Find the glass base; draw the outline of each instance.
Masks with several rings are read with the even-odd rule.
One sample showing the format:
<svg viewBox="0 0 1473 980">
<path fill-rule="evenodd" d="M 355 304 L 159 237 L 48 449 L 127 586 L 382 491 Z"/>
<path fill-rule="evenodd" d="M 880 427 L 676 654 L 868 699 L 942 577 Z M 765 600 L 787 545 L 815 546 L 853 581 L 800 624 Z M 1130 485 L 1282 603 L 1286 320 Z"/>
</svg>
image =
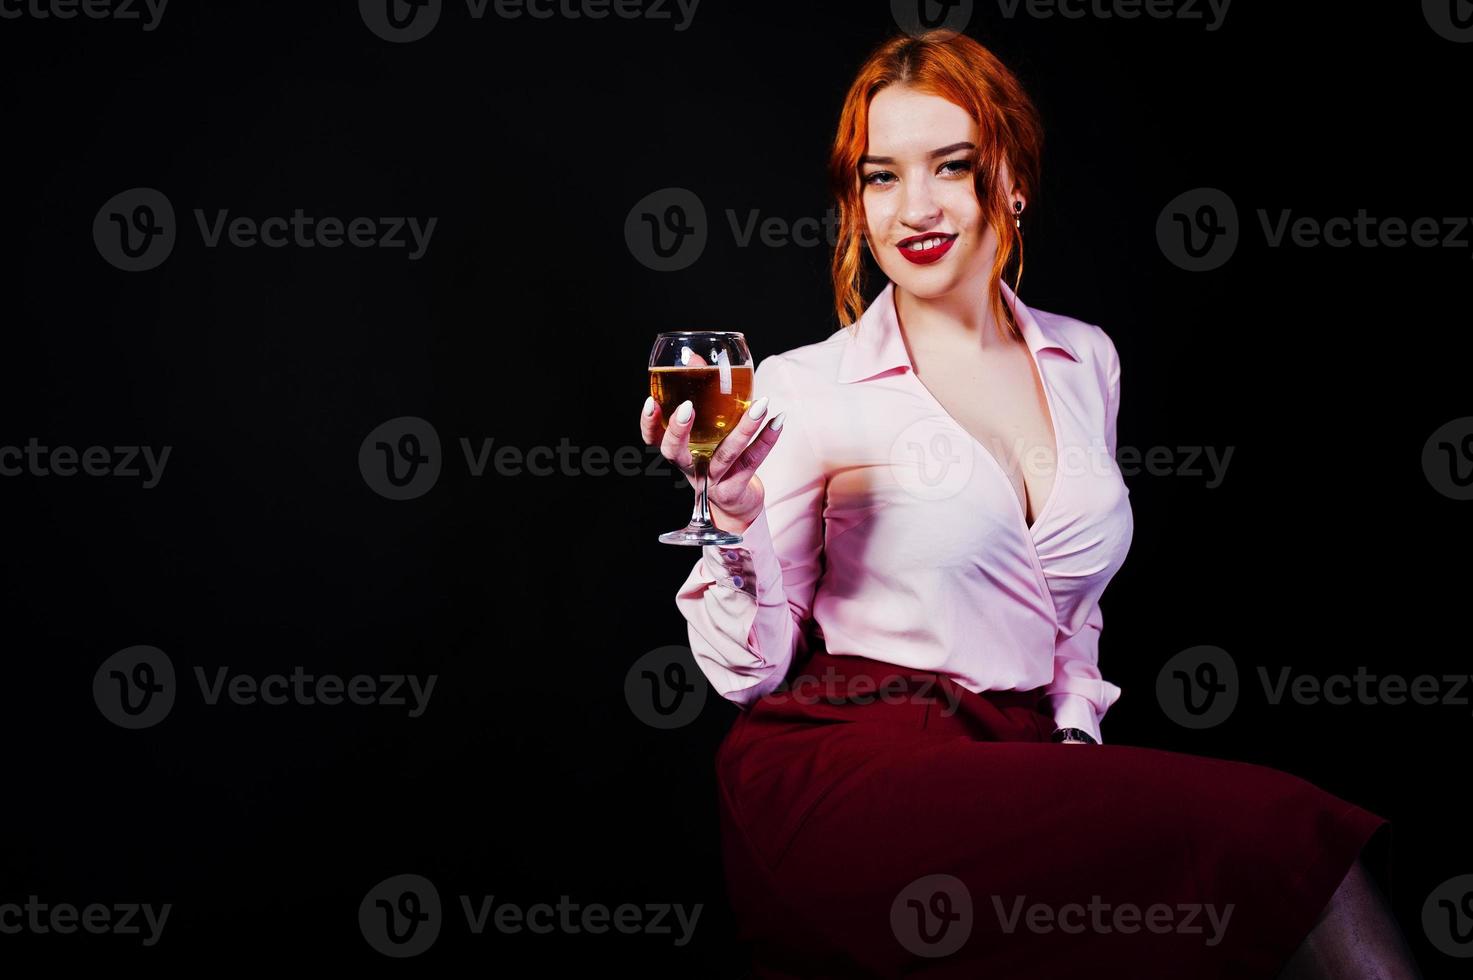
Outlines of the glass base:
<svg viewBox="0 0 1473 980">
<path fill-rule="evenodd" d="M 662 534 L 657 538 L 661 543 L 679 545 L 699 546 L 716 545 L 734 545 L 742 542 L 743 537 L 739 534 L 723 530 L 714 526 L 705 526 L 693 523 L 684 528 Z"/>
</svg>

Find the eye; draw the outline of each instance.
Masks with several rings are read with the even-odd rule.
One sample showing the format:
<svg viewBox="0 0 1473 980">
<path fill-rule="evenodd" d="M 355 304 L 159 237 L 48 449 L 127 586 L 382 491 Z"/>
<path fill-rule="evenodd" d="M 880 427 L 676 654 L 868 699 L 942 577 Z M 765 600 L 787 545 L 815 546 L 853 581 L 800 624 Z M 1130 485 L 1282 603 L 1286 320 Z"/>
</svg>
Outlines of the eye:
<svg viewBox="0 0 1473 980">
<path fill-rule="evenodd" d="M 958 175 L 968 173 L 973 169 L 970 160 L 963 158 L 944 162 L 939 168 L 939 172 L 948 175 Z"/>
<path fill-rule="evenodd" d="M 887 171 L 877 171 L 862 176 L 862 181 L 865 185 L 872 186 L 879 186 L 891 183 L 895 180 L 895 175 Z"/>
</svg>

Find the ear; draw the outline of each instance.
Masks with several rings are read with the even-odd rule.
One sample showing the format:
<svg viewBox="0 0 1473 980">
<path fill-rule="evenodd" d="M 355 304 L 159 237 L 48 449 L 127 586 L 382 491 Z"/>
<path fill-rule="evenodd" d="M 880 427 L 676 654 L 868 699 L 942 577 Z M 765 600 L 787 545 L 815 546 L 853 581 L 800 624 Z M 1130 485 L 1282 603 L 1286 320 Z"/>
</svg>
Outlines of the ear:
<svg viewBox="0 0 1473 980">
<path fill-rule="evenodd" d="M 1020 201 L 1026 211 L 1028 200 L 1017 181 L 1013 177 L 1008 163 L 1005 158 L 999 164 L 999 180 L 1010 188 L 1008 195 L 1008 205 L 1009 209 L 1016 212 L 1015 204 Z"/>
</svg>

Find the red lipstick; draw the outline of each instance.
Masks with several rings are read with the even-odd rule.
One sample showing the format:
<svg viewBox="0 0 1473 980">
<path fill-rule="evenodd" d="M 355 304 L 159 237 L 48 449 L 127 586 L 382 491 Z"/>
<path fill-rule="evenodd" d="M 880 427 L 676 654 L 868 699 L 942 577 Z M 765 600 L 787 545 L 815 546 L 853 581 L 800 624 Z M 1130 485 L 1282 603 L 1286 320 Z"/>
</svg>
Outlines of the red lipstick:
<svg viewBox="0 0 1473 980">
<path fill-rule="evenodd" d="M 902 255 L 909 261 L 916 264 L 928 264 L 936 262 L 948 252 L 956 238 L 956 234 L 926 233 L 901 240 L 897 246 Z M 935 244 L 923 249 L 915 249 L 910 247 L 912 243 L 935 241 Z"/>
</svg>

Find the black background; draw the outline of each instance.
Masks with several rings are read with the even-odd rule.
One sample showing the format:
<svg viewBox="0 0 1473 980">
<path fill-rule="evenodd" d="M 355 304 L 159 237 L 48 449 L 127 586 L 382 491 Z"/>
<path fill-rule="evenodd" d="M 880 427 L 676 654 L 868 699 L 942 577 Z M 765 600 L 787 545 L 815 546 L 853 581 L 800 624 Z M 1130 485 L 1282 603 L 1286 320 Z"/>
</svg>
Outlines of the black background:
<svg viewBox="0 0 1473 980">
<path fill-rule="evenodd" d="M 197 964 L 312 962 L 368 971 L 401 965 L 372 951 L 357 927 L 357 905 L 378 881 L 401 872 L 428 876 L 448 907 L 440 940 L 405 969 L 447 970 L 462 961 L 597 966 L 673 976 L 740 975 L 720 873 L 711 755 L 736 711 L 713 693 L 695 723 L 667 732 L 642 723 L 623 693 L 630 664 L 653 649 L 688 642 L 672 596 L 698 554 L 654 541 L 686 518 L 691 496 L 668 469 L 657 475 L 471 476 L 458 443 L 634 448 L 654 333 L 688 327 L 746 331 L 758 360 L 833 332 L 826 247 L 737 245 L 725 214 L 820 218 L 830 205 L 822 169 L 841 98 L 864 54 L 897 28 L 887 3 L 782 4 L 704 0 L 685 31 L 668 21 L 474 18 L 454 2 L 425 39 L 392 45 L 368 30 L 355 4 L 190 4 L 175 0 L 153 32 L 132 21 L 0 19 L 5 141 L 0 445 L 172 446 L 163 479 L 147 491 L 133 478 L 2 477 L 5 786 L 0 901 L 174 903 L 158 946 L 119 936 L 0 935 L 0 955 Z M 1450 217 L 1469 213 L 1461 104 L 1473 47 L 1440 38 L 1414 4 L 1368 11 L 1239 1 L 1216 31 L 1196 20 L 1006 17 L 980 3 L 968 29 L 1016 71 L 1040 107 L 1047 132 L 1043 188 L 1029 206 L 1024 300 L 1104 326 L 1122 355 L 1121 446 L 1235 447 L 1221 487 L 1191 475 L 1129 475 L 1136 526 L 1131 555 L 1105 595 L 1101 667 L 1126 692 L 1104 722 L 1105 738 L 1286 768 L 1394 821 L 1397 912 L 1429 977 L 1458 971 L 1424 936 L 1421 905 L 1433 887 L 1473 868 L 1463 806 L 1469 706 L 1266 704 L 1254 671 L 1465 673 L 1467 505 L 1433 489 L 1421 464 L 1432 431 L 1467 412 L 1469 237 L 1453 248 L 1268 247 L 1257 215 Z M 651 935 L 468 935 L 455 903 L 461 893 L 512 902 L 703 903 L 692 943 Z M 429 708 L 204 704 L 193 667 L 212 671 L 439 675 Z M 252 216 L 437 216 L 429 249 L 204 247 L 192 209 Z M 1231 720 L 1202 732 L 1176 726 L 1155 699 L 1157 673 L 1171 655 L 1202 643 L 1232 652 L 1245 694 Z M 160 725 L 129 732 L 104 719 L 90 692 L 101 661 L 135 643 L 165 650 L 181 676 L 178 702 Z M 132 187 L 157 187 L 175 206 L 179 239 L 158 269 L 124 273 L 102 259 L 90 229 L 104 201 Z M 1195 187 L 1221 187 L 1238 205 L 1242 240 L 1220 269 L 1188 273 L 1165 259 L 1154 230 L 1167 201 Z M 445 464 L 435 488 L 411 501 L 385 500 L 359 474 L 359 445 L 383 421 L 412 414 L 435 425 Z M 705 202 L 710 240 L 689 268 L 659 273 L 634 260 L 623 227 L 634 203 L 662 187 L 687 187 Z"/>
</svg>

